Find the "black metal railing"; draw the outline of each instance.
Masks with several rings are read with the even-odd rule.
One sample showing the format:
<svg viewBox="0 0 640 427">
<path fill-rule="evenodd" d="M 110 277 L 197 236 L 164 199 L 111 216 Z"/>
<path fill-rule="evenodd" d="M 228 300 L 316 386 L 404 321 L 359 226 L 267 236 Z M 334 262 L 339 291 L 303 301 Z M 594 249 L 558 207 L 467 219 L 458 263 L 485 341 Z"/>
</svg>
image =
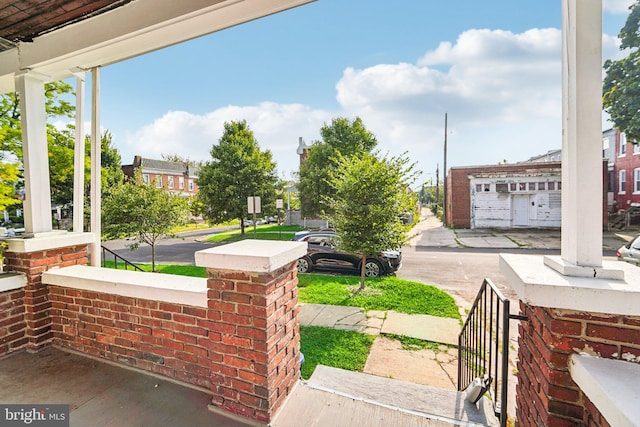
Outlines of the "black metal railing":
<svg viewBox="0 0 640 427">
<path fill-rule="evenodd" d="M 458 351 L 458 390 L 463 390 L 477 378 L 483 379 L 487 378 L 491 380 L 489 392 L 495 414 L 499 418 L 501 427 L 506 426 L 507 418 L 507 408 L 509 365 L 509 323 L 510 319 L 527 320 L 526 316 L 510 315 L 510 300 L 505 297 L 489 278 L 484 280 L 459 336 Z"/>
<path fill-rule="evenodd" d="M 124 270 L 129 270 L 129 267 L 135 271 L 144 271 L 141 267 L 129 261 L 112 251 L 105 247 L 101 245 L 102 251 L 102 259 L 101 261 L 102 267 L 107 267 L 108 256 L 110 258 L 109 261 L 112 259 L 114 264 L 112 268 L 118 269 L 121 264 Z"/>
</svg>

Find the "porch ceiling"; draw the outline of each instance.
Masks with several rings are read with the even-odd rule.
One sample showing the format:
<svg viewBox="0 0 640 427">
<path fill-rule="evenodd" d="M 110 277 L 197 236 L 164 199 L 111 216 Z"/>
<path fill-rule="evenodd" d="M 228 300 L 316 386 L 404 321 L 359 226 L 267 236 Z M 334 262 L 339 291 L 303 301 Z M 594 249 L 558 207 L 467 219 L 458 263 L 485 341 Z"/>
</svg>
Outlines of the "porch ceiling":
<svg viewBox="0 0 640 427">
<path fill-rule="evenodd" d="M 98 66 L 104 66 L 275 13 L 314 1 L 309 0 L 65 0 L 17 0 L 0 7 L 0 93 L 14 91 L 14 75 L 27 71 L 39 73 L 47 82 L 71 77 L 74 72 Z"/>
</svg>

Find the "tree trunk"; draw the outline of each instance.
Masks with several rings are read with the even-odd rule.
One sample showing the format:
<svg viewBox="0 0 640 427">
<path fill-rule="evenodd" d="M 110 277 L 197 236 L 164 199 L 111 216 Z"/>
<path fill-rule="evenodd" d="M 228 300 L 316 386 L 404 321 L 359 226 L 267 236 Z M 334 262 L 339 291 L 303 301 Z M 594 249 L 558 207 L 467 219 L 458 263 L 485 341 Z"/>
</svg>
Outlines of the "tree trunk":
<svg viewBox="0 0 640 427">
<path fill-rule="evenodd" d="M 155 272 L 155 241 L 151 246 L 152 267 L 152 272 Z"/>
<path fill-rule="evenodd" d="M 364 290 L 365 286 L 365 274 L 366 258 L 366 254 L 363 254 L 362 257 L 361 269 L 360 286 L 359 290 Z"/>
</svg>

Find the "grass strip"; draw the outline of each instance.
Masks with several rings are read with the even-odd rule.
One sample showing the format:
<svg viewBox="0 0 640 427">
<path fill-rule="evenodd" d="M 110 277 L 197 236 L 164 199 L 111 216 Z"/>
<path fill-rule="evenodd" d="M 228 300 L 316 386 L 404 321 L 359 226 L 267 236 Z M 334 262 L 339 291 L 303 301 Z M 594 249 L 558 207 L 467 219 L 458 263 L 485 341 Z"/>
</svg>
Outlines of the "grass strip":
<svg viewBox="0 0 640 427">
<path fill-rule="evenodd" d="M 353 371 L 362 372 L 375 337 L 353 331 L 348 331 L 316 326 L 300 326 L 300 346 L 305 358 L 301 374 L 304 379 L 309 379 L 318 364 Z"/>
</svg>

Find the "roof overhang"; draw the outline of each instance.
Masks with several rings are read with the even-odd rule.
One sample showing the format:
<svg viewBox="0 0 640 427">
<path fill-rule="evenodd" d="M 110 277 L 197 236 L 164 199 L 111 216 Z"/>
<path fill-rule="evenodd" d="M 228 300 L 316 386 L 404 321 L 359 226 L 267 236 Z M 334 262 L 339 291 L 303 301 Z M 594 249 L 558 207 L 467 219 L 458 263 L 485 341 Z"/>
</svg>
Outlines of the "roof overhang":
<svg viewBox="0 0 640 427">
<path fill-rule="evenodd" d="M 31 42 L 17 42 L 14 47 L 0 52 L 0 93 L 15 91 L 15 76 L 20 73 L 31 72 L 41 75 L 45 81 L 54 81 L 71 77 L 79 71 L 108 65 L 204 35 L 308 3 L 315 0 L 135 0 L 121 6 L 89 18 L 67 25 L 33 38 Z"/>
</svg>

